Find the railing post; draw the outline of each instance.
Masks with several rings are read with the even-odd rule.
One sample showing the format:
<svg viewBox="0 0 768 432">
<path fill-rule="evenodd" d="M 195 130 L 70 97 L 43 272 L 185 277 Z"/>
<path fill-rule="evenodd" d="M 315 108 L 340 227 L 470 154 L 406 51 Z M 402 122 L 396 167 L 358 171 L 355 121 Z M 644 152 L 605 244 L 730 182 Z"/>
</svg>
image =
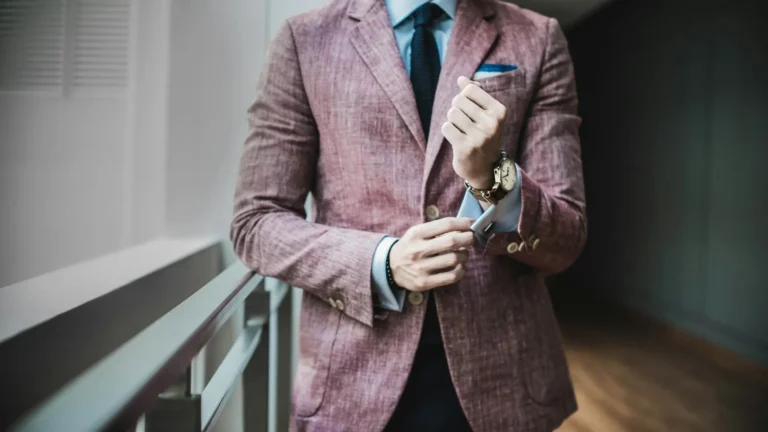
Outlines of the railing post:
<svg viewBox="0 0 768 432">
<path fill-rule="evenodd" d="M 244 417 L 244 432 L 268 432 L 269 369 L 269 344 L 267 340 L 263 340 L 257 347 L 255 352 L 245 369 L 242 377 L 243 393 Z M 263 325 L 263 332 L 267 335 L 269 324 L 265 322 Z"/>
<path fill-rule="evenodd" d="M 277 384 L 276 401 L 277 407 L 276 432 L 285 432 L 289 430 L 291 401 L 292 379 L 293 323 L 293 313 L 292 309 L 293 297 L 293 287 L 281 282 L 281 288 L 286 291 L 276 312 L 277 316 L 273 322 L 277 328 L 278 336 L 277 349 L 278 353 L 277 372 Z"/>
<path fill-rule="evenodd" d="M 269 389 L 270 345 L 269 340 L 270 292 L 258 291 L 251 294 L 245 301 L 245 313 L 246 325 L 261 324 L 264 337 L 248 363 L 242 375 L 244 424 L 244 432 L 269 432 Z"/>
<path fill-rule="evenodd" d="M 146 414 L 144 426 L 145 432 L 199 432 L 201 428 L 201 405 L 200 396 L 191 394 L 191 379 L 192 375 L 191 368 L 188 367 L 178 382 L 171 386 L 164 392 L 159 395 L 156 406 Z"/>
</svg>

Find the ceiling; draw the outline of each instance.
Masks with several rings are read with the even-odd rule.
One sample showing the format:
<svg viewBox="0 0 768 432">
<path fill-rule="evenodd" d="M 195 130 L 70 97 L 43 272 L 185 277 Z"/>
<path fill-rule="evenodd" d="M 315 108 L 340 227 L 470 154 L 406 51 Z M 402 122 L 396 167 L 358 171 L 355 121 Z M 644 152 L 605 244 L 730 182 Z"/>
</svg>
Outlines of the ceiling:
<svg viewBox="0 0 768 432">
<path fill-rule="evenodd" d="M 611 0 L 507 0 L 520 6 L 558 19 L 562 27 L 567 28 L 571 26 L 597 8 Z"/>
</svg>

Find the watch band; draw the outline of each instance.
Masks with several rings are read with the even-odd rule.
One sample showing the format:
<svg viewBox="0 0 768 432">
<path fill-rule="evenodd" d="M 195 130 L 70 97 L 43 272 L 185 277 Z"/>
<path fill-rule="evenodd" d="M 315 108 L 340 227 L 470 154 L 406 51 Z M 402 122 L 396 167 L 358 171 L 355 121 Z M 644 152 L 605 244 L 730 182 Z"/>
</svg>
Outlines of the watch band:
<svg viewBox="0 0 768 432">
<path fill-rule="evenodd" d="M 494 184 L 491 189 L 483 190 L 474 188 L 465 180 L 465 186 L 468 191 L 478 200 L 482 200 L 490 204 L 495 205 L 502 199 L 506 196 L 506 191 L 499 187 L 498 183 Z"/>
<path fill-rule="evenodd" d="M 485 201 L 490 204 L 495 205 L 506 196 L 507 191 L 501 186 L 497 171 L 503 160 L 508 159 L 505 151 L 501 151 L 499 159 L 495 162 L 493 171 L 494 175 L 494 183 L 490 189 L 477 189 L 473 187 L 465 180 L 465 186 L 467 189 L 476 199 Z"/>
</svg>

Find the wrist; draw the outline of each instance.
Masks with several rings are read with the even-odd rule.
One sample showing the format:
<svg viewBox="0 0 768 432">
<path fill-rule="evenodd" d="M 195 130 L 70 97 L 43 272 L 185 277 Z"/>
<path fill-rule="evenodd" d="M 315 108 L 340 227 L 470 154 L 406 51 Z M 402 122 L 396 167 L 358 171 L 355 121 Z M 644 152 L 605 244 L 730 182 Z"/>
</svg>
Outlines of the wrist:
<svg viewBox="0 0 768 432">
<path fill-rule="evenodd" d="M 494 180 L 493 171 L 490 169 L 487 175 L 476 178 L 469 179 L 465 179 L 469 185 L 476 189 L 481 190 L 486 190 L 491 188 L 494 184 Z"/>
</svg>

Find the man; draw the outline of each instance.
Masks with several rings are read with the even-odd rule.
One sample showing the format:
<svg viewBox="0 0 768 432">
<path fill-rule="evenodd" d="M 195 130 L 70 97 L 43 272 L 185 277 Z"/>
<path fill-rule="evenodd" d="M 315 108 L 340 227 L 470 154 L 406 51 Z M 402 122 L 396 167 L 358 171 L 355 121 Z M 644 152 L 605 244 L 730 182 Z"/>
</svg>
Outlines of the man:
<svg viewBox="0 0 768 432">
<path fill-rule="evenodd" d="M 551 431 L 577 409 L 558 330 L 544 281 L 546 276 L 564 270 L 577 258 L 587 237 L 573 71 L 566 41 L 557 22 L 508 3 L 478 0 L 336 0 L 325 8 L 287 20 L 273 42 L 256 101 L 250 110 L 250 127 L 237 188 L 232 238 L 238 256 L 253 270 L 303 288 L 299 361 L 293 397 L 292 428 L 303 431 Z M 309 191 L 313 196 L 313 221 L 305 220 L 304 203 Z"/>
</svg>

